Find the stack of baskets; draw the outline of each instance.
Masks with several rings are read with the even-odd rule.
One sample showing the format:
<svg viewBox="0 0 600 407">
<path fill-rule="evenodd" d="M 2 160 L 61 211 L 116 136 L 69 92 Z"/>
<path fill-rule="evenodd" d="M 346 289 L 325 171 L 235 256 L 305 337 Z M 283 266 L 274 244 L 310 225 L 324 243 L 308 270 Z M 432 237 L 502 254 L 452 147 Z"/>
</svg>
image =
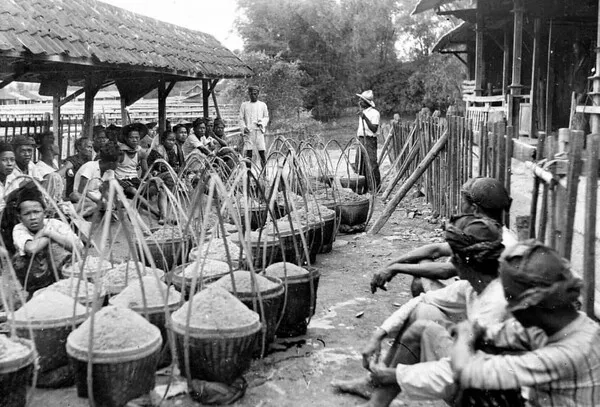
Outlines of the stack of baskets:
<svg viewBox="0 0 600 407">
<path fill-rule="evenodd" d="M 124 407 L 128 401 L 146 394 L 155 387 L 155 373 L 159 359 L 162 342 L 160 330 L 135 312 L 125 308 L 106 306 L 96 313 L 94 319 L 94 334 L 91 340 L 93 349 L 89 349 L 91 318 L 87 320 L 77 329 L 70 334 L 67 340 L 67 352 L 74 370 L 78 397 L 88 397 L 87 376 L 87 366 L 91 356 L 92 370 L 92 388 L 94 400 L 103 407 Z"/>
<path fill-rule="evenodd" d="M 17 335 L 20 337 L 33 339 L 39 356 L 39 367 L 40 379 L 38 383 L 39 387 L 62 387 L 73 384 L 73 373 L 68 367 L 68 360 L 65 345 L 68 336 L 72 331 L 74 326 L 80 325 L 87 317 L 87 309 L 70 297 L 58 292 L 46 290 L 33 298 L 13 314 L 15 318 L 8 321 L 16 328 Z M 30 328 L 33 333 L 33 338 L 30 338 Z"/>
<path fill-rule="evenodd" d="M 213 285 L 225 289 L 233 294 L 245 305 L 261 315 L 261 322 L 265 325 L 264 340 L 263 340 L 265 347 L 274 341 L 277 325 L 283 308 L 284 290 L 282 282 L 277 278 L 258 275 L 245 270 L 239 270 L 229 275 L 222 277 Z"/>
<path fill-rule="evenodd" d="M 0 407 L 26 407 L 27 384 L 30 382 L 34 369 L 34 365 L 36 357 L 36 353 L 32 342 L 28 340 L 16 337 L 10 338 L 0 334 Z"/>
<path fill-rule="evenodd" d="M 163 348 L 161 352 L 161 359 L 159 363 L 159 367 L 168 365 L 171 361 L 171 354 L 168 348 L 168 337 L 166 327 L 165 303 L 167 306 L 167 310 L 169 314 L 176 310 L 181 306 L 182 296 L 174 287 L 168 287 L 166 284 L 152 276 L 147 276 L 139 280 L 135 280 L 128 285 L 122 292 L 109 300 L 111 305 L 128 308 L 147 318 L 149 322 L 159 328 L 163 342 Z"/>
<path fill-rule="evenodd" d="M 254 348 L 261 330 L 258 314 L 250 310 L 223 288 L 212 286 L 195 295 L 177 311 L 171 315 L 172 327 L 175 334 L 179 367 L 183 375 L 187 375 L 188 368 L 192 379 L 220 382 L 230 384 L 238 378 L 249 368 Z"/>
<path fill-rule="evenodd" d="M 271 265 L 265 270 L 264 275 L 278 278 L 282 281 L 286 289 L 286 300 L 282 318 L 276 332 L 278 337 L 291 337 L 305 335 L 309 321 L 315 312 L 318 286 L 320 275 L 317 269 L 307 270 L 291 263 L 283 262 Z"/>
</svg>

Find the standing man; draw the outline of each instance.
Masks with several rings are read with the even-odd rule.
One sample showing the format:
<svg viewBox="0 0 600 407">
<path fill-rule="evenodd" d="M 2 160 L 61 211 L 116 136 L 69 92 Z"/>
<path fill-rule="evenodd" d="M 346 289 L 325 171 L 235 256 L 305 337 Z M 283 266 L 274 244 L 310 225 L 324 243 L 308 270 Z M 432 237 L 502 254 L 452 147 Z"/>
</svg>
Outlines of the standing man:
<svg viewBox="0 0 600 407">
<path fill-rule="evenodd" d="M 381 180 L 377 157 L 377 135 L 380 119 L 380 114 L 375 108 L 374 98 L 372 90 L 367 90 L 360 94 L 356 94 L 359 98 L 359 106 L 361 110 L 360 115 L 357 136 L 362 144 L 366 149 L 374 180 L 373 190 L 377 192 L 380 186 Z M 366 163 L 359 153 L 358 168 L 359 175 L 367 175 L 367 168 Z M 367 185 L 371 182 L 370 177 L 366 177 Z"/>
<path fill-rule="evenodd" d="M 251 160 L 253 155 L 253 151 L 257 150 L 261 160 L 262 167 L 264 168 L 266 164 L 266 157 L 265 152 L 266 148 L 264 135 L 269 121 L 269 114 L 266 104 L 258 99 L 260 91 L 257 86 L 248 86 L 249 101 L 243 102 L 240 108 L 240 125 L 244 139 L 245 156 Z"/>
</svg>

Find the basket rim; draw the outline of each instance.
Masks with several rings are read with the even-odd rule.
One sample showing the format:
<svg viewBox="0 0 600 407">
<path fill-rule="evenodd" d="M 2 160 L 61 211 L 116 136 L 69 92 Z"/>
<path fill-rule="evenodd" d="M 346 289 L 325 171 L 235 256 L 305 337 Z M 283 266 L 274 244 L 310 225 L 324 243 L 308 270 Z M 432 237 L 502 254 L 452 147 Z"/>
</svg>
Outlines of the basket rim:
<svg viewBox="0 0 600 407">
<path fill-rule="evenodd" d="M 183 276 L 181 275 L 187 266 L 196 262 L 197 261 L 191 261 L 177 266 L 173 268 L 173 270 L 168 273 L 172 279 L 177 279 L 175 280 L 181 281 L 185 280 L 187 283 L 191 283 L 193 279 L 193 276 Z M 225 272 L 216 274 L 206 275 L 202 274 L 202 279 L 199 274 L 198 281 L 215 278 L 219 278 L 230 273 L 230 270 Z M 217 259 L 207 259 L 221 262 L 226 264 L 228 263 Z M 233 271 L 237 271 L 237 269 L 233 268 Z"/>
<path fill-rule="evenodd" d="M 4 361 L 0 363 L 0 374 L 5 374 L 14 372 L 19 370 L 25 367 L 34 362 L 37 357 L 33 341 L 28 339 L 17 337 L 9 337 L 7 336 L 10 341 L 21 343 L 29 348 L 29 352 L 25 355 L 19 358 Z"/>
<path fill-rule="evenodd" d="M 286 280 L 288 285 L 291 284 L 303 283 L 318 278 L 320 278 L 321 274 L 319 270 L 315 269 L 307 269 L 308 273 L 306 274 L 291 276 L 286 277 L 288 278 L 280 277 L 275 277 L 282 281 L 285 286 Z M 265 275 L 265 270 L 260 274 L 266 277 L 273 277 L 271 276 Z"/>
<path fill-rule="evenodd" d="M 141 359 L 150 355 L 162 347 L 162 337 L 159 328 L 150 323 L 154 336 L 144 345 L 114 350 L 107 350 L 103 351 L 95 350 L 92 352 L 93 362 L 110 364 L 115 363 L 121 363 Z M 73 343 L 72 332 L 67 338 L 66 348 L 68 355 L 78 360 L 86 362 L 89 361 L 90 353 L 87 348 L 82 348 Z"/>
<path fill-rule="evenodd" d="M 262 325 L 260 321 L 260 316 L 255 313 L 253 321 L 247 325 L 233 328 L 209 328 L 189 325 L 189 327 L 175 320 L 172 315 L 170 316 L 171 322 L 171 328 L 176 334 L 185 335 L 187 329 L 191 337 L 199 339 L 209 338 L 213 339 L 222 338 L 235 338 L 249 336 L 254 334 L 261 330 Z"/>
<path fill-rule="evenodd" d="M 270 276 L 260 276 L 268 279 L 272 282 L 277 284 L 277 287 L 276 287 L 260 292 L 261 297 L 263 300 L 273 298 L 283 294 L 285 290 L 282 280 L 276 277 Z M 236 294 L 228 288 L 224 288 L 239 299 L 251 299 L 258 296 L 256 292 L 241 291 L 236 288 Z M 250 273 L 250 271 L 247 272 Z"/>
<path fill-rule="evenodd" d="M 8 320 L 10 324 L 14 325 L 15 328 L 27 328 L 31 327 L 33 329 L 58 328 L 68 326 L 74 324 L 80 324 L 88 318 L 88 310 L 86 309 L 85 313 L 58 318 L 41 320 L 16 320 L 9 318 Z"/>
<path fill-rule="evenodd" d="M 164 304 L 158 304 L 156 305 L 148 306 L 145 308 L 149 314 L 157 313 L 164 311 Z M 174 300 L 174 297 L 170 296 L 170 301 L 167 305 L 168 309 L 172 312 L 172 308 L 178 307 L 181 301 L 181 299 Z M 140 306 L 131 306 L 129 305 L 126 307 L 143 315 L 144 309 L 143 304 Z M 117 295 L 109 299 L 109 304 L 115 306 L 121 307 L 123 305 L 117 304 L 119 303 L 115 304 L 113 300 L 120 294 Z"/>
<path fill-rule="evenodd" d="M 340 201 L 339 206 L 361 206 L 367 204 L 367 205 L 370 204 L 369 199 L 370 198 L 365 198 L 358 201 L 346 202 L 348 201 Z"/>
</svg>

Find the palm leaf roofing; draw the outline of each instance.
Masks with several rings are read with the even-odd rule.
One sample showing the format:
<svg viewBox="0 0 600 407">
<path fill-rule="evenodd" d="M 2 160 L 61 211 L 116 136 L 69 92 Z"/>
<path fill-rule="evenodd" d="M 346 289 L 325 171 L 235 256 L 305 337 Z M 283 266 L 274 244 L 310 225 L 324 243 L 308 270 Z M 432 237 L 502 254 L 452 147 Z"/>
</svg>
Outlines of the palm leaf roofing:
<svg viewBox="0 0 600 407">
<path fill-rule="evenodd" d="M 71 84 L 78 82 L 77 72 L 102 69 L 106 72 L 138 72 L 160 73 L 176 80 L 234 78 L 252 76 L 252 70 L 233 53 L 217 41 L 212 35 L 188 29 L 134 13 L 96 0 L 0 0 L 0 74 L 3 80 L 17 73 L 20 80 L 38 81 L 43 72 L 63 72 Z"/>
</svg>

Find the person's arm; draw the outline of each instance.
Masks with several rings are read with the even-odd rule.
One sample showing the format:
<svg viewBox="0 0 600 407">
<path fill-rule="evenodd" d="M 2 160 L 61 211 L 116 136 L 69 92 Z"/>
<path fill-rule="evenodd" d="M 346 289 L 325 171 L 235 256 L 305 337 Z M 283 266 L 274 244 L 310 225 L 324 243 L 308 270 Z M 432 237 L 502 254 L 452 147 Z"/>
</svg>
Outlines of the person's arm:
<svg viewBox="0 0 600 407">
<path fill-rule="evenodd" d="M 432 260 L 442 257 L 452 255 L 452 251 L 448 243 L 444 242 L 445 243 L 435 243 L 429 244 L 419 247 L 388 262 L 386 266 L 390 266 L 397 263 L 417 263 L 425 259 Z"/>
<path fill-rule="evenodd" d="M 239 122 L 240 129 L 242 133 L 242 135 L 247 135 L 249 134 L 249 130 L 245 119 L 245 108 L 244 110 L 245 105 L 243 102 L 240 107 Z"/>
<path fill-rule="evenodd" d="M 141 151 L 137 154 L 139 154 L 139 163 L 141 167 L 142 173 L 142 178 L 147 174 L 148 170 L 148 164 L 146 158 L 146 154 Z"/>
<path fill-rule="evenodd" d="M 365 115 L 364 111 L 362 112 L 361 113 L 361 117 L 364 123 L 365 124 L 366 124 L 370 131 L 375 134 L 377 132 L 379 125 L 377 124 L 373 124 L 369 118 Z"/>
<path fill-rule="evenodd" d="M 404 274 L 411 275 L 415 277 L 423 277 L 433 279 L 447 279 L 457 275 L 456 269 L 452 263 L 446 262 L 434 262 L 422 260 L 421 264 L 403 263 L 394 263 L 375 273 L 373 276 L 370 284 L 372 294 L 378 289 L 386 291 L 385 285 L 390 281 L 398 274 Z"/>
<path fill-rule="evenodd" d="M 44 249 L 48 246 L 50 242 L 50 238 L 45 236 L 44 233 L 39 233 L 32 239 L 27 241 L 24 246 L 24 252 L 28 254 L 34 255 L 38 253 Z"/>
<path fill-rule="evenodd" d="M 71 161 L 67 160 L 68 161 L 65 161 L 64 165 L 56 171 L 61 177 L 65 178 L 68 171 L 70 169 L 74 168 L 73 164 Z"/>
<path fill-rule="evenodd" d="M 87 177 L 81 174 L 77 193 L 83 195 L 86 187 L 89 181 Z M 95 191 L 87 191 L 86 196 L 87 197 L 95 203 L 98 204 L 101 200 L 101 194 L 99 193 L 95 193 Z"/>
<path fill-rule="evenodd" d="M 260 120 L 260 124 L 262 125 L 264 131 L 268 125 L 270 120 L 267 106 L 263 101 L 263 109 L 262 116 Z"/>
<path fill-rule="evenodd" d="M 219 143 L 220 147 L 227 147 L 228 145 L 226 141 L 218 136 L 214 135 L 212 137 Z"/>
<path fill-rule="evenodd" d="M 43 236 L 58 244 L 67 250 L 71 252 L 74 248 L 75 243 L 73 239 L 71 233 L 66 235 L 54 230 L 43 230 Z"/>
</svg>

